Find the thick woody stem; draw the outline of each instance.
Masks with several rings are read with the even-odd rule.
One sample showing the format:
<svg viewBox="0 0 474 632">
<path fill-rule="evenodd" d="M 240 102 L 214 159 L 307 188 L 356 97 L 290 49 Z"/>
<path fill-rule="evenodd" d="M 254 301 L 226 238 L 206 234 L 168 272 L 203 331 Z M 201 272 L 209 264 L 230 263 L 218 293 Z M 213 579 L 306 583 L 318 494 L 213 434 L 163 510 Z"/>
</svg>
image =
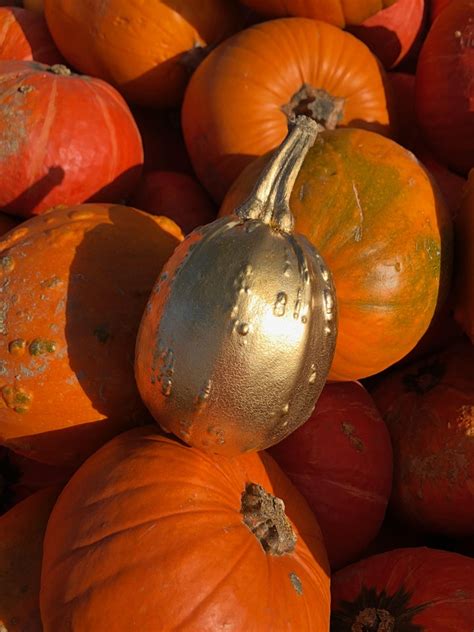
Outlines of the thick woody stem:
<svg viewBox="0 0 474 632">
<path fill-rule="evenodd" d="M 259 178 L 250 197 L 236 209 L 235 213 L 243 220 L 259 220 L 268 224 L 276 230 L 289 233 L 293 232 L 294 219 L 289 206 L 290 197 L 295 181 L 308 151 L 315 141 L 318 133 L 324 129 L 309 117 L 299 115 L 290 126 L 290 131 L 282 143 L 275 151 Z"/>
</svg>

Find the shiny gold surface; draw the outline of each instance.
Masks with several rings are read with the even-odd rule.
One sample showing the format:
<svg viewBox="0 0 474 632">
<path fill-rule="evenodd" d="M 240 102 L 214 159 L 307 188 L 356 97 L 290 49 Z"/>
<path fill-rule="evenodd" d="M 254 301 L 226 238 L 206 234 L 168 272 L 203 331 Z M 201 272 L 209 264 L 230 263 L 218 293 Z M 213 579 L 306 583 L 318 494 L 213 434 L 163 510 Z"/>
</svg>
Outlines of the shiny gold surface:
<svg viewBox="0 0 474 632">
<path fill-rule="evenodd" d="M 314 247 L 303 237 L 292 233 L 292 219 L 288 207 L 289 192 L 307 150 L 316 137 L 317 129 L 304 120 L 294 127 L 257 185 L 251 199 L 236 211 L 239 216 L 221 218 L 195 231 L 178 247 L 166 266 L 154 289 L 142 321 L 137 342 L 136 377 L 144 402 L 163 428 L 175 434 L 191 445 L 228 455 L 267 447 L 276 443 L 307 420 L 325 383 L 334 352 L 337 327 L 335 296 L 330 274 Z"/>
</svg>

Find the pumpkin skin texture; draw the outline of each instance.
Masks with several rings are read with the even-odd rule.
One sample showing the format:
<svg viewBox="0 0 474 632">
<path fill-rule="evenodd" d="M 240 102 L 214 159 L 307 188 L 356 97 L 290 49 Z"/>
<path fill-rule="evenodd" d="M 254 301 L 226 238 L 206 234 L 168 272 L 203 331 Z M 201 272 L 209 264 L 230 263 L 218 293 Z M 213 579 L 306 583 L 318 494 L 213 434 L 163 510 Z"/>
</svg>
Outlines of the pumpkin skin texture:
<svg viewBox="0 0 474 632">
<path fill-rule="evenodd" d="M 277 147 L 286 135 L 289 114 L 299 109 L 306 110 L 305 97 L 300 90 L 323 89 L 327 94 L 318 101 L 321 111 L 328 109 L 328 98 L 338 97 L 343 99 L 343 113 L 337 125 L 367 128 L 386 134 L 390 134 L 390 117 L 384 83 L 385 76 L 380 64 L 364 44 L 349 34 L 329 24 L 303 18 L 288 18 L 258 24 L 230 38 L 211 53 L 193 75 L 186 91 L 182 112 L 183 131 L 189 154 L 198 178 L 219 203 L 230 186 L 245 166 L 258 156 Z"/>
<path fill-rule="evenodd" d="M 338 0 L 242 0 L 244 4 L 268 17 L 299 16 L 321 20 L 343 28 L 347 24 L 360 24 L 371 15 L 392 4 L 396 0 L 353 0 L 349 2 Z"/>
<path fill-rule="evenodd" d="M 474 168 L 469 173 L 468 181 L 465 188 L 463 200 L 455 223 L 456 245 L 456 286 L 455 317 L 474 345 L 474 280 L 473 276 L 474 264 Z"/>
<path fill-rule="evenodd" d="M 468 632 L 474 628 L 474 589 L 473 585 L 474 569 L 474 560 L 459 554 L 424 547 L 398 549 L 362 560 L 339 571 L 332 578 L 331 587 L 332 601 L 331 632 L 346 632 L 350 630 L 399 630 L 405 632 Z"/>
<path fill-rule="evenodd" d="M 379 59 L 386 69 L 392 68 L 414 52 L 416 44 L 421 37 L 424 23 L 425 5 L 425 0 L 397 0 L 396 2 L 367 19 L 360 25 L 349 27 L 349 31 L 366 44 L 369 48 Z"/>
<path fill-rule="evenodd" d="M 474 49 L 472 45 L 473 33 L 474 0 L 456 0 L 442 11 L 431 27 L 422 47 L 418 61 L 416 75 L 416 109 L 418 121 L 426 141 L 440 161 L 462 175 L 466 175 L 474 163 L 473 139 L 474 135 Z"/>
<path fill-rule="evenodd" d="M 155 171 L 144 174 L 131 200 L 131 204 L 138 209 L 146 211 L 155 215 L 164 215 L 170 218 L 178 224 L 185 234 L 189 233 L 197 227 L 208 223 L 216 219 L 217 211 L 207 193 L 195 178 L 186 174 L 169 171 Z"/>
<path fill-rule="evenodd" d="M 64 60 L 54 44 L 43 16 L 23 8 L 7 7 L 0 7 L 0 60 L 34 60 L 46 64 L 53 64 L 62 63 Z"/>
<path fill-rule="evenodd" d="M 436 353 L 425 357 L 415 363 L 398 369 L 384 377 L 371 391 L 375 401 L 385 420 L 391 436 L 394 453 L 394 477 L 391 501 L 392 512 L 405 522 L 428 532 L 455 536 L 474 535 L 474 385 L 472 379 L 474 372 L 474 349 L 468 340 L 463 339 Z"/>
<path fill-rule="evenodd" d="M 3 183 L 0 193 L 0 208 L 4 212 L 26 217 L 41 213 L 57 204 L 74 204 L 88 201 L 111 202 L 123 200 L 133 189 L 141 174 L 143 151 L 139 133 L 130 111 L 120 95 L 110 86 L 97 79 L 72 74 L 62 65 L 46 66 L 35 62 L 15 61 L 1 61 L 0 66 L 0 104 L 3 114 L 0 123 L 0 140 L 2 147 L 0 166 L 0 177 Z"/>
<path fill-rule="evenodd" d="M 444 300 L 450 273 L 451 249 L 451 224 L 442 198 L 424 170 L 412 155 L 394 142 L 367 130 L 339 129 L 322 133 L 309 151 L 297 178 L 290 200 L 295 219 L 295 231 L 304 235 L 315 245 L 332 273 L 336 290 L 339 320 L 335 355 L 329 376 L 331 380 L 357 380 L 381 371 L 402 358 L 412 349 L 427 329 L 438 302 Z M 219 215 L 229 214 L 249 193 L 264 162 L 264 158 L 253 162 L 233 185 L 220 210 Z"/>
<path fill-rule="evenodd" d="M 39 608 L 39 597 L 43 539 L 48 519 L 55 502 L 61 490 L 60 486 L 53 486 L 38 492 L 21 502 L 0 518 L 0 629 L 10 632 L 42 632 L 42 627 Z"/>
<path fill-rule="evenodd" d="M 0 213 L 0 236 L 6 233 L 11 230 L 19 224 L 19 220 L 6 214 Z"/>
<path fill-rule="evenodd" d="M 71 65 L 84 73 L 101 78 L 117 87 L 127 100 L 138 104 L 156 107 L 172 107 L 180 105 L 186 84 L 191 73 L 206 53 L 206 48 L 213 46 L 240 28 L 242 17 L 237 4 L 232 0 L 202 0 L 198 2 L 180 2 L 176 0 L 145 2 L 141 0 L 87 0 L 80 2 L 73 0 L 45 0 L 44 7 L 46 19 L 53 38 L 61 52 Z"/>
<path fill-rule="evenodd" d="M 149 293 L 162 266 L 182 237 L 179 228 L 168 218 L 156 217 L 125 206 L 90 204 L 58 209 L 27 221 L 0 241 L 0 277 L 5 289 L 2 297 L 0 351 L 0 442 L 21 454 L 52 465 L 77 465 L 112 436 L 148 418 L 135 385 L 133 374 L 133 354 L 138 327 Z"/>
<path fill-rule="evenodd" d="M 329 627 L 329 572 L 325 550 L 317 522 L 301 496 L 267 453 L 245 455 L 235 459 L 211 456 L 155 433 L 153 426 L 135 429 L 115 438 L 90 458 L 70 480 L 54 509 L 45 538 L 40 600 L 44 632 L 95 630 L 173 630 L 211 632 L 222 629 L 253 632 L 273 629 L 324 632 Z M 297 538 L 294 551 L 279 555 L 267 553 L 243 520 L 241 511 L 242 495 L 251 481 L 284 501 L 286 515 Z"/>
<path fill-rule="evenodd" d="M 302 494 L 315 514 L 322 531 L 332 571 L 356 559 L 376 535 L 382 523 L 390 494 L 392 477 L 392 450 L 388 431 L 370 396 L 361 384 L 355 382 L 327 383 L 320 396 L 314 411 L 308 421 L 268 451 Z"/>
</svg>

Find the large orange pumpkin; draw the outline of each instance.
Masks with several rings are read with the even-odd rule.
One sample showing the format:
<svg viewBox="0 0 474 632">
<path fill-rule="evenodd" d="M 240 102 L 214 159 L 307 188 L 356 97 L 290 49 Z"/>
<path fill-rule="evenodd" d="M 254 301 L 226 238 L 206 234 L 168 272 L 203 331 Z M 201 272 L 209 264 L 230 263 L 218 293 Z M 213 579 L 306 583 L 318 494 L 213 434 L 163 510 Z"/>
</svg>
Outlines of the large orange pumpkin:
<svg viewBox="0 0 474 632">
<path fill-rule="evenodd" d="M 58 204 L 76 204 L 88 201 L 119 202 L 131 193 L 140 176 L 143 160 L 141 137 L 129 109 L 120 94 L 108 84 L 98 79 L 74 74 L 63 65 L 48 66 L 34 62 L 20 61 L 0 61 L 0 181 L 0 210 L 25 217 L 40 213 Z"/>
<path fill-rule="evenodd" d="M 152 426 L 133 430 L 114 439 L 90 458 L 73 476 L 55 506 L 45 537 L 40 601 L 44 632 L 155 630 L 172 630 L 208 632 L 227 630 L 262 632 L 267 630 L 327 632 L 329 624 L 329 583 L 327 558 L 317 522 L 302 497 L 271 458 L 265 453 L 252 453 L 234 459 L 212 456 L 159 435 Z"/>
<path fill-rule="evenodd" d="M 48 30 L 44 17 L 36 12 L 17 7 L 0 7 L 0 60 L 33 60 L 47 64 L 63 63 L 64 59 L 57 49 Z"/>
<path fill-rule="evenodd" d="M 469 175 L 463 198 L 455 224 L 456 244 L 456 298 L 455 317 L 474 344 L 474 168 Z"/>
<path fill-rule="evenodd" d="M 395 0 L 242 0 L 244 4 L 265 15 L 271 17 L 296 16 L 318 19 L 342 27 L 348 24 L 359 24 L 372 15 L 397 1 Z"/>
<path fill-rule="evenodd" d="M 62 487 L 54 486 L 38 492 L 21 502 L 5 514 L 0 519 L 0 630 L 7 632 L 42 632 L 39 608 L 39 595 L 43 540 L 49 516 Z"/>
<path fill-rule="evenodd" d="M 323 132 L 309 152 L 296 180 L 291 197 L 291 206 L 296 222 L 296 231 L 306 235 L 322 255 L 333 276 L 338 302 L 338 335 L 335 355 L 330 374 L 332 380 L 356 380 L 381 371 L 407 354 L 425 332 L 433 316 L 437 303 L 444 299 L 451 261 L 451 225 L 443 200 L 424 169 L 417 162 L 413 155 L 391 140 L 365 130 L 340 129 Z M 266 159 L 262 158 L 250 165 L 230 190 L 220 210 L 221 215 L 231 213 L 248 195 Z"/>
<path fill-rule="evenodd" d="M 201 0 L 197 2 L 183 2 L 164 0 L 143 1 L 117 0 L 44 0 L 44 10 L 49 28 L 58 47 L 70 64 L 84 73 L 102 78 L 116 86 L 129 101 L 159 107 L 180 105 L 185 87 L 191 73 L 206 53 L 207 48 L 215 45 L 240 27 L 242 16 L 235 0 Z"/>
<path fill-rule="evenodd" d="M 148 417 L 135 385 L 133 370 L 134 345 L 139 323 L 150 291 L 163 265 L 181 239 L 181 232 L 174 222 L 164 217 L 155 217 L 128 207 L 103 204 L 72 207 L 55 210 L 27 221 L 0 240 L 0 285 L 3 289 L 0 318 L 0 442 L 25 455 L 47 463 L 74 465 L 80 462 L 109 438 Z"/>
<path fill-rule="evenodd" d="M 287 134 L 288 120 L 295 113 L 309 114 L 328 127 L 341 126 L 362 127 L 388 134 L 390 121 L 384 82 L 384 73 L 378 61 L 364 44 L 351 35 L 331 25 L 306 18 L 288 18 L 258 24 L 230 38 L 211 53 L 194 74 L 186 92 L 182 114 L 184 136 L 197 176 L 217 201 L 221 201 L 229 187 L 245 166 L 256 157 L 278 146 Z"/>
</svg>

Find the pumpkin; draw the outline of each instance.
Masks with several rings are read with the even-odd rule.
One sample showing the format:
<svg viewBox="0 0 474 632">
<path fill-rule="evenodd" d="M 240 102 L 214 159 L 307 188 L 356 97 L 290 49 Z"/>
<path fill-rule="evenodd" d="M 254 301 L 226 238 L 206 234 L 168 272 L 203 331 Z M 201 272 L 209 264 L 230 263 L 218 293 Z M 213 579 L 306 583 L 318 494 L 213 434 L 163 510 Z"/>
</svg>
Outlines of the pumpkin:
<svg viewBox="0 0 474 632">
<path fill-rule="evenodd" d="M 0 66 L 0 105 L 3 115 L 0 120 L 0 142 L 1 146 L 0 177 L 3 183 L 0 192 L 0 208 L 5 212 L 28 217 L 42 212 L 57 204 L 73 204 L 87 201 L 118 202 L 132 191 L 140 176 L 143 159 L 143 153 L 140 135 L 128 107 L 120 96 L 112 87 L 97 79 L 75 75 L 63 65 L 47 66 L 33 62 L 17 61 L 1 61 Z"/>
<path fill-rule="evenodd" d="M 371 15 L 393 4 L 397 0 L 242 0 L 243 4 L 248 6 L 268 17 L 299 16 L 322 20 L 343 28 L 347 24 L 360 24 Z"/>
<path fill-rule="evenodd" d="M 392 450 L 388 431 L 370 396 L 361 384 L 355 382 L 327 383 L 320 396 L 314 411 L 307 422 L 297 429 L 285 439 L 269 449 L 270 453 L 302 494 L 315 514 L 321 528 L 332 571 L 359 557 L 361 553 L 376 536 L 383 520 L 391 489 L 392 469 Z"/>
<path fill-rule="evenodd" d="M 158 215 L 165 215 L 169 217 L 179 225 L 185 234 L 191 232 L 194 228 L 210 222 L 216 218 L 217 212 L 213 203 L 206 192 L 196 179 L 187 174 L 169 171 L 152 171 L 144 175 L 138 185 L 131 199 L 131 204 L 137 208 Z"/>
<path fill-rule="evenodd" d="M 144 165 L 143 170 L 146 174 L 151 171 L 172 171 L 194 175 L 190 160 L 185 145 L 180 122 L 180 114 L 178 110 L 157 110 L 136 106 L 132 106 L 132 112 L 141 135 L 144 149 Z"/>
<path fill-rule="evenodd" d="M 0 236 L 4 235 L 4 234 L 18 225 L 19 221 L 18 219 L 10 216 L 0 212 Z"/>
<path fill-rule="evenodd" d="M 117 87 L 127 100 L 138 104 L 159 107 L 171 107 L 180 105 L 185 87 L 191 73 L 209 49 L 240 27 L 242 16 L 235 0 L 207 0 L 196 3 L 182 3 L 156 0 L 148 3 L 119 0 L 77 2 L 73 0 L 45 0 L 44 9 L 49 29 L 59 49 L 71 65 L 84 73 L 102 78 Z"/>
<path fill-rule="evenodd" d="M 0 60 L 33 60 L 47 64 L 63 63 L 63 59 L 52 39 L 43 16 L 19 7 L 0 7 Z"/>
<path fill-rule="evenodd" d="M 317 135 L 318 124 L 301 115 L 259 178 L 252 195 L 235 209 L 231 217 L 224 217 L 194 231 L 179 245 L 164 267 L 150 297 L 138 332 L 134 374 L 143 401 L 164 430 L 174 433 L 190 445 L 229 456 L 248 451 L 263 449 L 278 442 L 307 420 L 324 385 L 333 355 L 337 330 L 337 309 L 331 275 L 320 255 L 305 238 L 293 232 L 293 217 L 288 203 L 294 180 L 306 153 Z"/>
<path fill-rule="evenodd" d="M 429 532 L 455 536 L 474 535 L 474 386 L 472 378 L 474 374 L 474 349 L 468 340 L 461 340 L 434 354 L 428 355 L 414 363 L 398 368 L 385 376 L 371 391 L 375 401 L 385 420 L 391 436 L 394 453 L 394 478 L 391 505 L 395 514 L 405 522 Z"/>
<path fill-rule="evenodd" d="M 197 176 L 215 199 L 220 202 L 236 177 L 254 158 L 278 146 L 285 136 L 288 122 L 296 114 L 307 114 L 329 128 L 337 125 L 367 128 L 388 134 L 390 130 L 390 119 L 384 83 L 384 73 L 378 61 L 364 44 L 351 35 L 331 25 L 306 18 L 290 18 L 265 22 L 249 28 L 228 39 L 211 53 L 195 72 L 188 86 L 183 104 L 182 119 L 184 137 Z"/>
<path fill-rule="evenodd" d="M 0 629 L 10 632 L 42 632 L 39 607 L 39 596 L 43 538 L 50 513 L 62 487 L 54 486 L 40 491 L 21 502 L 5 514 L 0 519 Z"/>
<path fill-rule="evenodd" d="M 418 43 L 421 39 L 424 24 L 425 8 L 425 0 L 397 0 L 396 2 L 369 17 L 359 25 L 351 26 L 348 30 L 367 45 L 372 52 L 379 58 L 385 68 L 389 69 L 397 65 L 406 58 L 414 54 Z"/>
<path fill-rule="evenodd" d="M 82 630 L 172 630 L 212 632 L 223 629 L 256 631 L 271 629 L 326 632 L 329 624 L 329 571 L 326 554 L 317 522 L 304 500 L 270 457 L 266 453 L 245 455 L 234 459 L 211 456 L 155 433 L 152 427 L 135 429 L 115 438 L 90 458 L 74 475 L 59 498 L 49 522 L 45 538 L 40 601 L 44 632 Z"/>
<path fill-rule="evenodd" d="M 444 8 L 450 4 L 454 0 L 430 0 L 430 10 L 429 14 L 431 23 L 434 21 Z"/>
<path fill-rule="evenodd" d="M 474 560 L 455 553 L 424 547 L 399 549 L 367 558 L 338 571 L 332 578 L 331 589 L 332 601 L 331 632 L 373 630 L 379 632 L 391 630 L 442 632 L 468 632 L 474 628 L 474 610 L 472 606 L 474 599 Z"/>
<path fill-rule="evenodd" d="M 164 263 L 181 239 L 179 228 L 169 218 L 155 217 L 131 208 L 110 204 L 88 204 L 54 210 L 25 222 L 0 240 L 0 284 L 3 288 L 0 321 L 0 442 L 21 454 L 52 465 L 76 466 L 110 437 L 148 418 L 133 380 L 133 354 L 138 327 L 150 290 Z"/>
<path fill-rule="evenodd" d="M 338 129 L 322 133 L 309 151 L 297 178 L 290 201 L 295 218 L 295 230 L 304 235 L 317 247 L 333 275 L 337 298 L 339 321 L 335 355 L 329 376 L 331 380 L 356 380 L 380 372 L 406 355 L 426 331 L 438 304 L 445 300 L 450 271 L 451 249 L 451 224 L 442 198 L 427 174 L 410 153 L 391 140 L 369 131 L 353 129 Z M 233 185 L 220 210 L 220 215 L 228 215 L 248 194 L 267 157 L 251 165 Z"/>
<path fill-rule="evenodd" d="M 473 26 L 474 4 L 473 0 L 456 0 L 443 10 L 433 24 L 423 44 L 419 57 L 416 74 L 416 111 L 420 127 L 428 144 L 440 161 L 462 175 L 467 173 L 474 164 L 473 137 L 474 139 L 474 71 Z"/>
<path fill-rule="evenodd" d="M 474 263 L 474 169 L 471 169 L 464 193 L 464 197 L 455 223 L 456 241 L 456 285 L 455 318 L 474 344 L 474 281 L 473 277 Z"/>
<path fill-rule="evenodd" d="M 44 0 L 23 0 L 23 6 L 27 9 L 38 12 L 39 13 L 43 13 L 44 11 Z"/>
</svg>

